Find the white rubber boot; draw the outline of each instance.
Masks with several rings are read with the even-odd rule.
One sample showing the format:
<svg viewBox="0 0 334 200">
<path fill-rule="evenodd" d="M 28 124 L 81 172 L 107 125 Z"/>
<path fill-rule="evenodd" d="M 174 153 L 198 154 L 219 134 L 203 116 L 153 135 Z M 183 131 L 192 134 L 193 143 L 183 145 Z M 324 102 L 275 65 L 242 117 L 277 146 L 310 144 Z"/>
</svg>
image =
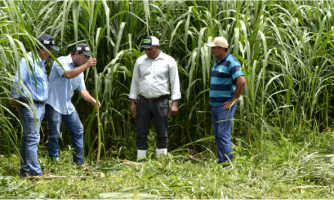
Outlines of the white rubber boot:
<svg viewBox="0 0 334 200">
<path fill-rule="evenodd" d="M 156 154 L 157 158 L 160 158 L 161 155 L 166 155 L 167 153 L 167 149 L 156 149 Z"/>
<path fill-rule="evenodd" d="M 148 150 L 137 150 L 137 159 L 142 159 L 146 157 L 146 151 Z"/>
</svg>

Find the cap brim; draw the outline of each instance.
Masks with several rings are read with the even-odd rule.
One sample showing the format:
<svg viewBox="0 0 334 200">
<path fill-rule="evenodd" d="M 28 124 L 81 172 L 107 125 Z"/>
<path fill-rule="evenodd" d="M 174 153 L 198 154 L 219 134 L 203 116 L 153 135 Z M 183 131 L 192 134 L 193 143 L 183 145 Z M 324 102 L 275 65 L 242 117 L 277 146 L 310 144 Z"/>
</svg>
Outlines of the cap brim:
<svg viewBox="0 0 334 200">
<path fill-rule="evenodd" d="M 206 43 L 206 46 L 210 47 L 214 47 L 217 46 L 212 43 L 208 43 L 207 45 Z"/>
<path fill-rule="evenodd" d="M 90 52 L 81 52 L 90 57 L 91 57 L 91 56 Z"/>
<path fill-rule="evenodd" d="M 59 47 L 55 46 L 50 46 L 51 48 L 57 51 L 59 51 Z"/>
<path fill-rule="evenodd" d="M 155 45 L 143 45 L 139 48 L 149 48 Z"/>
</svg>

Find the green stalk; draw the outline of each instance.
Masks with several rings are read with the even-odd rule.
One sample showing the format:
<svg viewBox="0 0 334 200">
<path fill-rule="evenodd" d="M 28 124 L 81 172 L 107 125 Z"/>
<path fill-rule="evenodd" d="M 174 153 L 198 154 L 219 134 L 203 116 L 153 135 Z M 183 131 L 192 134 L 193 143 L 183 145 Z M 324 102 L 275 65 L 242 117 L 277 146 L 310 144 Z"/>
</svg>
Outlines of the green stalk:
<svg viewBox="0 0 334 200">
<path fill-rule="evenodd" d="M 94 75 L 95 89 L 95 93 L 96 105 L 95 103 L 97 115 L 98 133 L 98 146 L 97 161 L 96 165 L 98 166 L 99 164 L 101 152 L 101 138 L 100 121 L 99 110 L 98 101 L 99 103 L 98 96 L 98 81 L 97 68 L 98 67 L 94 66 Z M 94 46 L 94 52 L 93 56 L 96 57 L 97 53 L 97 51 L 99 43 L 99 37 L 101 32 L 101 28 L 98 28 L 96 32 L 95 44 L 93 39 L 92 42 Z"/>
<path fill-rule="evenodd" d="M 97 83 L 98 79 L 97 72 L 97 68 L 98 67 L 94 66 L 94 76 L 95 88 L 95 92 L 96 106 L 95 104 L 97 114 L 98 134 L 98 146 L 97 161 L 96 165 L 98 166 L 100 160 L 101 146 L 101 139 L 100 122 L 99 110 L 98 101 L 99 103 L 98 96 L 98 88 Z"/>
</svg>

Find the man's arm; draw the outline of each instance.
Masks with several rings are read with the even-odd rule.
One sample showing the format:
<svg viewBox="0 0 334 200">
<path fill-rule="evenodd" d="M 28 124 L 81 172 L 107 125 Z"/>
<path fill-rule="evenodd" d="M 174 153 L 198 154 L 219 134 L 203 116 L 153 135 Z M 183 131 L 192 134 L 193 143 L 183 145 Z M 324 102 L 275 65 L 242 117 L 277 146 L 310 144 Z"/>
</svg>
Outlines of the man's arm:
<svg viewBox="0 0 334 200">
<path fill-rule="evenodd" d="M 233 105 L 238 98 L 239 98 L 243 91 L 246 83 L 245 77 L 244 76 L 240 76 L 236 78 L 236 89 L 232 100 L 228 102 L 226 102 L 222 105 L 224 105 L 223 109 L 229 109 L 231 105 Z"/>
<path fill-rule="evenodd" d="M 178 72 L 177 64 L 174 59 L 173 61 L 169 68 L 169 77 L 171 88 L 171 99 L 172 101 L 177 100 L 181 98 L 180 86 L 180 82 Z"/>
<path fill-rule="evenodd" d="M 96 62 L 96 58 L 92 58 L 88 60 L 87 63 L 84 64 L 76 68 L 69 70 L 65 72 L 64 72 L 62 76 L 68 79 L 71 79 L 77 76 L 88 68 L 89 68 L 96 65 L 97 61 Z"/>
<path fill-rule="evenodd" d="M 169 69 L 169 76 L 171 88 L 171 96 L 172 104 L 169 110 L 169 115 L 172 116 L 176 115 L 178 112 L 178 99 L 182 98 L 181 97 L 180 88 L 180 84 L 178 72 L 177 64 L 174 59 Z"/>
<path fill-rule="evenodd" d="M 138 60 L 137 60 L 134 67 L 133 72 L 131 84 L 130 89 L 129 98 L 132 99 L 136 100 L 138 98 L 139 90 L 139 83 L 140 75 Z"/>
<path fill-rule="evenodd" d="M 14 80 L 12 87 L 11 94 L 13 98 L 10 101 L 11 107 L 17 107 L 18 104 L 16 99 L 19 97 L 19 90 L 21 89 L 20 85 L 19 81 L 20 82 L 23 84 L 27 81 L 29 74 L 25 60 L 26 59 L 22 59 L 20 62 L 19 70 L 16 71 L 16 77 Z"/>
<path fill-rule="evenodd" d="M 134 99 L 130 99 L 130 110 L 131 114 L 136 115 L 137 113 L 136 104 Z"/>
<path fill-rule="evenodd" d="M 79 90 L 79 93 L 82 98 L 86 101 L 92 103 L 94 106 L 96 103 L 96 99 L 93 98 L 87 90 Z M 98 104 L 99 108 L 101 107 L 101 103 L 99 101 Z"/>
<path fill-rule="evenodd" d="M 169 115 L 172 116 L 176 115 L 178 112 L 178 100 L 174 100 L 173 99 L 172 104 L 169 111 Z"/>
<path fill-rule="evenodd" d="M 136 105 L 135 101 L 138 97 L 139 89 L 139 80 L 140 76 L 138 60 L 137 60 L 134 67 L 133 73 L 130 90 L 129 96 L 130 100 L 130 110 L 131 114 L 136 115 L 137 113 Z"/>
</svg>

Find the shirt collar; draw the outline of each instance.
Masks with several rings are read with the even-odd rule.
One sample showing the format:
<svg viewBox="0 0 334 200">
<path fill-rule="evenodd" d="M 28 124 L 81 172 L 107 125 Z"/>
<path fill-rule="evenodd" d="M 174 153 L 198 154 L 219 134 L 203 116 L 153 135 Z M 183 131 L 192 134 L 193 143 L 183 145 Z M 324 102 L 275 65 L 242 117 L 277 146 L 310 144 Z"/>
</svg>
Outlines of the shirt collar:
<svg viewBox="0 0 334 200">
<path fill-rule="evenodd" d="M 27 54 L 27 55 L 29 59 L 31 59 L 32 62 L 35 62 L 39 64 L 40 63 L 44 68 L 45 60 L 42 60 L 38 55 L 37 53 L 37 58 L 35 57 L 31 51 Z"/>
<path fill-rule="evenodd" d="M 160 53 L 159 56 L 154 60 L 163 59 L 164 59 L 164 54 L 160 49 Z"/>
<path fill-rule="evenodd" d="M 70 63 L 74 64 L 72 59 L 72 55 L 70 54 L 66 57 L 69 62 Z"/>
<path fill-rule="evenodd" d="M 160 53 L 159 56 L 154 60 L 163 59 L 165 58 L 165 55 L 160 49 Z M 146 59 L 149 59 L 146 54 L 145 53 Z"/>
<path fill-rule="evenodd" d="M 229 51 L 226 56 L 218 63 L 217 63 L 218 59 L 215 60 L 216 65 L 217 64 L 218 64 L 226 60 L 226 58 L 230 55 Z"/>
<path fill-rule="evenodd" d="M 34 59 L 32 58 L 35 58 L 35 60 L 39 60 L 37 61 L 42 62 L 41 58 L 38 56 L 38 53 L 36 58 L 31 51 L 27 54 L 28 58 Z M 38 58 L 39 59 L 37 59 L 37 58 Z"/>
</svg>

